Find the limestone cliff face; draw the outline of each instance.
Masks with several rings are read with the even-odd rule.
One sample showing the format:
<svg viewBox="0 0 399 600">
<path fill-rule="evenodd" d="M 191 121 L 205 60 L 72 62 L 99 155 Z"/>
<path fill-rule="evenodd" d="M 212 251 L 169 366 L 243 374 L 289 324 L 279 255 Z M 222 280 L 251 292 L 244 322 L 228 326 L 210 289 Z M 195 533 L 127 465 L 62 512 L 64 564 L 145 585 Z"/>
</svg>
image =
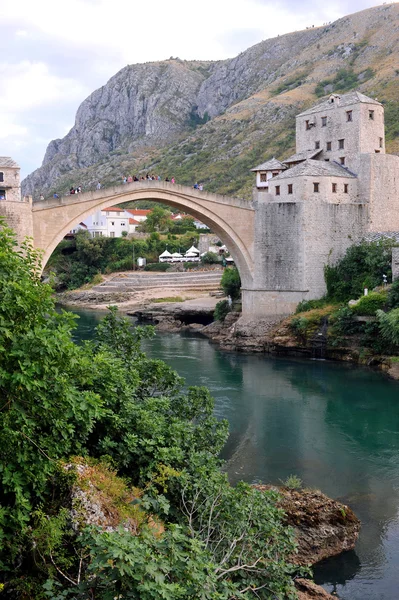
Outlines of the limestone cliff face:
<svg viewBox="0 0 399 600">
<path fill-rule="evenodd" d="M 164 144 L 171 141 L 181 132 L 187 129 L 191 116 L 196 110 L 196 100 L 199 88 L 207 75 L 208 63 L 188 63 L 178 60 L 170 60 L 163 62 L 127 66 L 110 79 L 106 85 L 92 93 L 81 105 L 77 112 L 74 126 L 65 138 L 51 141 L 47 149 L 42 166 L 24 181 L 24 193 L 32 193 L 36 186 L 46 189 L 50 183 L 65 172 L 89 166 L 121 147 L 125 147 L 129 151 L 142 144 L 149 145 Z"/>
<path fill-rule="evenodd" d="M 153 167 L 162 176 L 174 176 L 182 183 L 192 183 L 197 179 L 203 181 L 209 190 L 242 196 L 249 195 L 253 179 L 248 169 L 274 156 L 281 158 L 294 150 L 294 115 L 316 102 L 317 98 L 332 91 L 344 92 L 354 88 L 385 103 L 393 116 L 399 111 L 399 78 L 396 70 L 399 60 L 399 3 L 374 7 L 343 18 L 326 26 L 307 29 L 260 42 L 234 58 L 217 62 L 183 61 L 178 59 L 127 66 L 87 98 L 78 109 L 75 125 L 64 139 L 50 142 L 41 167 L 26 178 L 22 184 L 23 193 L 38 196 L 54 190 L 62 192 L 73 183 L 88 187 L 99 178 L 106 185 L 120 181 L 120 176 Z M 386 151 L 399 152 L 397 128 L 392 121 Z"/>
</svg>

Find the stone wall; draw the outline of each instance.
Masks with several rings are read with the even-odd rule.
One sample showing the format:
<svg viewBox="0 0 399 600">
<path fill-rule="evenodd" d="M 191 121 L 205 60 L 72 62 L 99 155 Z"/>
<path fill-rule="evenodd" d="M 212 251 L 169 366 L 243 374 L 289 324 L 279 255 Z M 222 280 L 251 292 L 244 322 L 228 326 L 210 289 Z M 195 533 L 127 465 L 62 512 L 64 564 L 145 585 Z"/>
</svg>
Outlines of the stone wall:
<svg viewBox="0 0 399 600">
<path fill-rule="evenodd" d="M 4 217 L 8 226 L 16 231 L 18 243 L 21 243 L 26 236 L 33 237 L 32 205 L 30 197 L 28 200 L 22 201 L 0 201 L 0 216 Z"/>
<path fill-rule="evenodd" d="M 361 154 L 359 162 L 359 199 L 363 202 L 369 202 L 370 206 L 369 211 L 369 220 L 367 228 L 368 231 L 382 232 L 399 231 L 399 157 L 394 155 L 384 154 Z"/>
</svg>

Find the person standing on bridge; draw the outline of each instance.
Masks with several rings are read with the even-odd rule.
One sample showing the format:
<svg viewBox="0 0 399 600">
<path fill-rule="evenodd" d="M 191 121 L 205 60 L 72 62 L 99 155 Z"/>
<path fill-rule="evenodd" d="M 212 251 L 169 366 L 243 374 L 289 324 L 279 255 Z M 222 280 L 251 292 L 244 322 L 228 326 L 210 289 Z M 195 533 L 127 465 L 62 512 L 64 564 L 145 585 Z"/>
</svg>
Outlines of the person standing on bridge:
<svg viewBox="0 0 399 600">
<path fill-rule="evenodd" d="M 133 182 L 133 179 L 131 175 L 129 175 L 127 179 L 128 184 L 129 183 Z"/>
<path fill-rule="evenodd" d="M 98 190 L 102 189 L 101 188 L 101 184 L 102 183 L 98 182 L 96 188 Z"/>
<path fill-rule="evenodd" d="M 198 187 L 199 191 L 203 191 L 203 185 L 201 182 Z"/>
<path fill-rule="evenodd" d="M 174 184 L 175 183 L 175 179 L 173 176 L 171 179 L 171 183 Z"/>
</svg>

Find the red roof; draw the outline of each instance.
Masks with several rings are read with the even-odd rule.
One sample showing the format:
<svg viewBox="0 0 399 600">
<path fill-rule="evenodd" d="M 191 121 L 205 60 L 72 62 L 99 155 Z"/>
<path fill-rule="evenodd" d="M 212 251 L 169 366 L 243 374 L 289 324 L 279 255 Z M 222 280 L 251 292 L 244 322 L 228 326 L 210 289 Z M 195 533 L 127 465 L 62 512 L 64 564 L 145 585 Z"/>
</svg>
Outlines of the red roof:
<svg viewBox="0 0 399 600">
<path fill-rule="evenodd" d="M 141 222 L 138 221 L 132 218 L 129 218 L 129 224 L 136 225 L 141 225 Z"/>
<path fill-rule="evenodd" d="M 139 209 L 126 209 L 126 212 L 128 212 L 136 216 L 145 216 L 152 212 L 151 210 Z"/>
<path fill-rule="evenodd" d="M 111 211 L 124 212 L 124 210 L 123 208 L 115 207 L 107 207 L 100 210 L 109 212 Z"/>
</svg>

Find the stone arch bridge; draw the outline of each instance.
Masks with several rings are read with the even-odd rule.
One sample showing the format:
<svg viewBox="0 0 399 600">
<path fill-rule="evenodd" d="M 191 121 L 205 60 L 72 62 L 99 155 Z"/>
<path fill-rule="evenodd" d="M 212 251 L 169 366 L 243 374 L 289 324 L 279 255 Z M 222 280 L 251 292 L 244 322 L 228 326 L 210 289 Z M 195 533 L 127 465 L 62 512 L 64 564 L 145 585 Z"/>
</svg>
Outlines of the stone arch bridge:
<svg viewBox="0 0 399 600">
<path fill-rule="evenodd" d="M 253 278 L 254 262 L 254 218 L 255 212 L 251 202 L 240 199 L 232 198 L 166 182 L 150 181 L 140 181 L 107 188 L 35 202 L 32 207 L 33 233 L 34 245 L 44 251 L 43 267 L 58 244 L 72 228 L 96 211 L 128 201 L 149 200 L 166 204 L 188 213 L 210 227 L 227 246 L 239 269 L 243 286 L 249 286 Z"/>
<path fill-rule="evenodd" d="M 244 320 L 289 314 L 301 300 L 321 297 L 325 293 L 324 264 L 332 263 L 343 254 L 347 247 L 370 230 L 368 205 L 357 202 L 340 204 L 306 202 L 298 200 L 280 201 L 266 192 L 255 188 L 252 201 L 232 198 L 166 182 L 142 181 L 33 203 L 30 198 L 19 201 L 0 201 L 0 213 L 16 231 L 19 240 L 29 234 L 33 239 L 34 246 L 44 251 L 44 266 L 57 245 L 74 226 L 99 209 L 129 201 L 149 200 L 166 204 L 188 213 L 208 225 L 228 247 L 240 272 L 242 284 L 242 307 Z"/>
</svg>

